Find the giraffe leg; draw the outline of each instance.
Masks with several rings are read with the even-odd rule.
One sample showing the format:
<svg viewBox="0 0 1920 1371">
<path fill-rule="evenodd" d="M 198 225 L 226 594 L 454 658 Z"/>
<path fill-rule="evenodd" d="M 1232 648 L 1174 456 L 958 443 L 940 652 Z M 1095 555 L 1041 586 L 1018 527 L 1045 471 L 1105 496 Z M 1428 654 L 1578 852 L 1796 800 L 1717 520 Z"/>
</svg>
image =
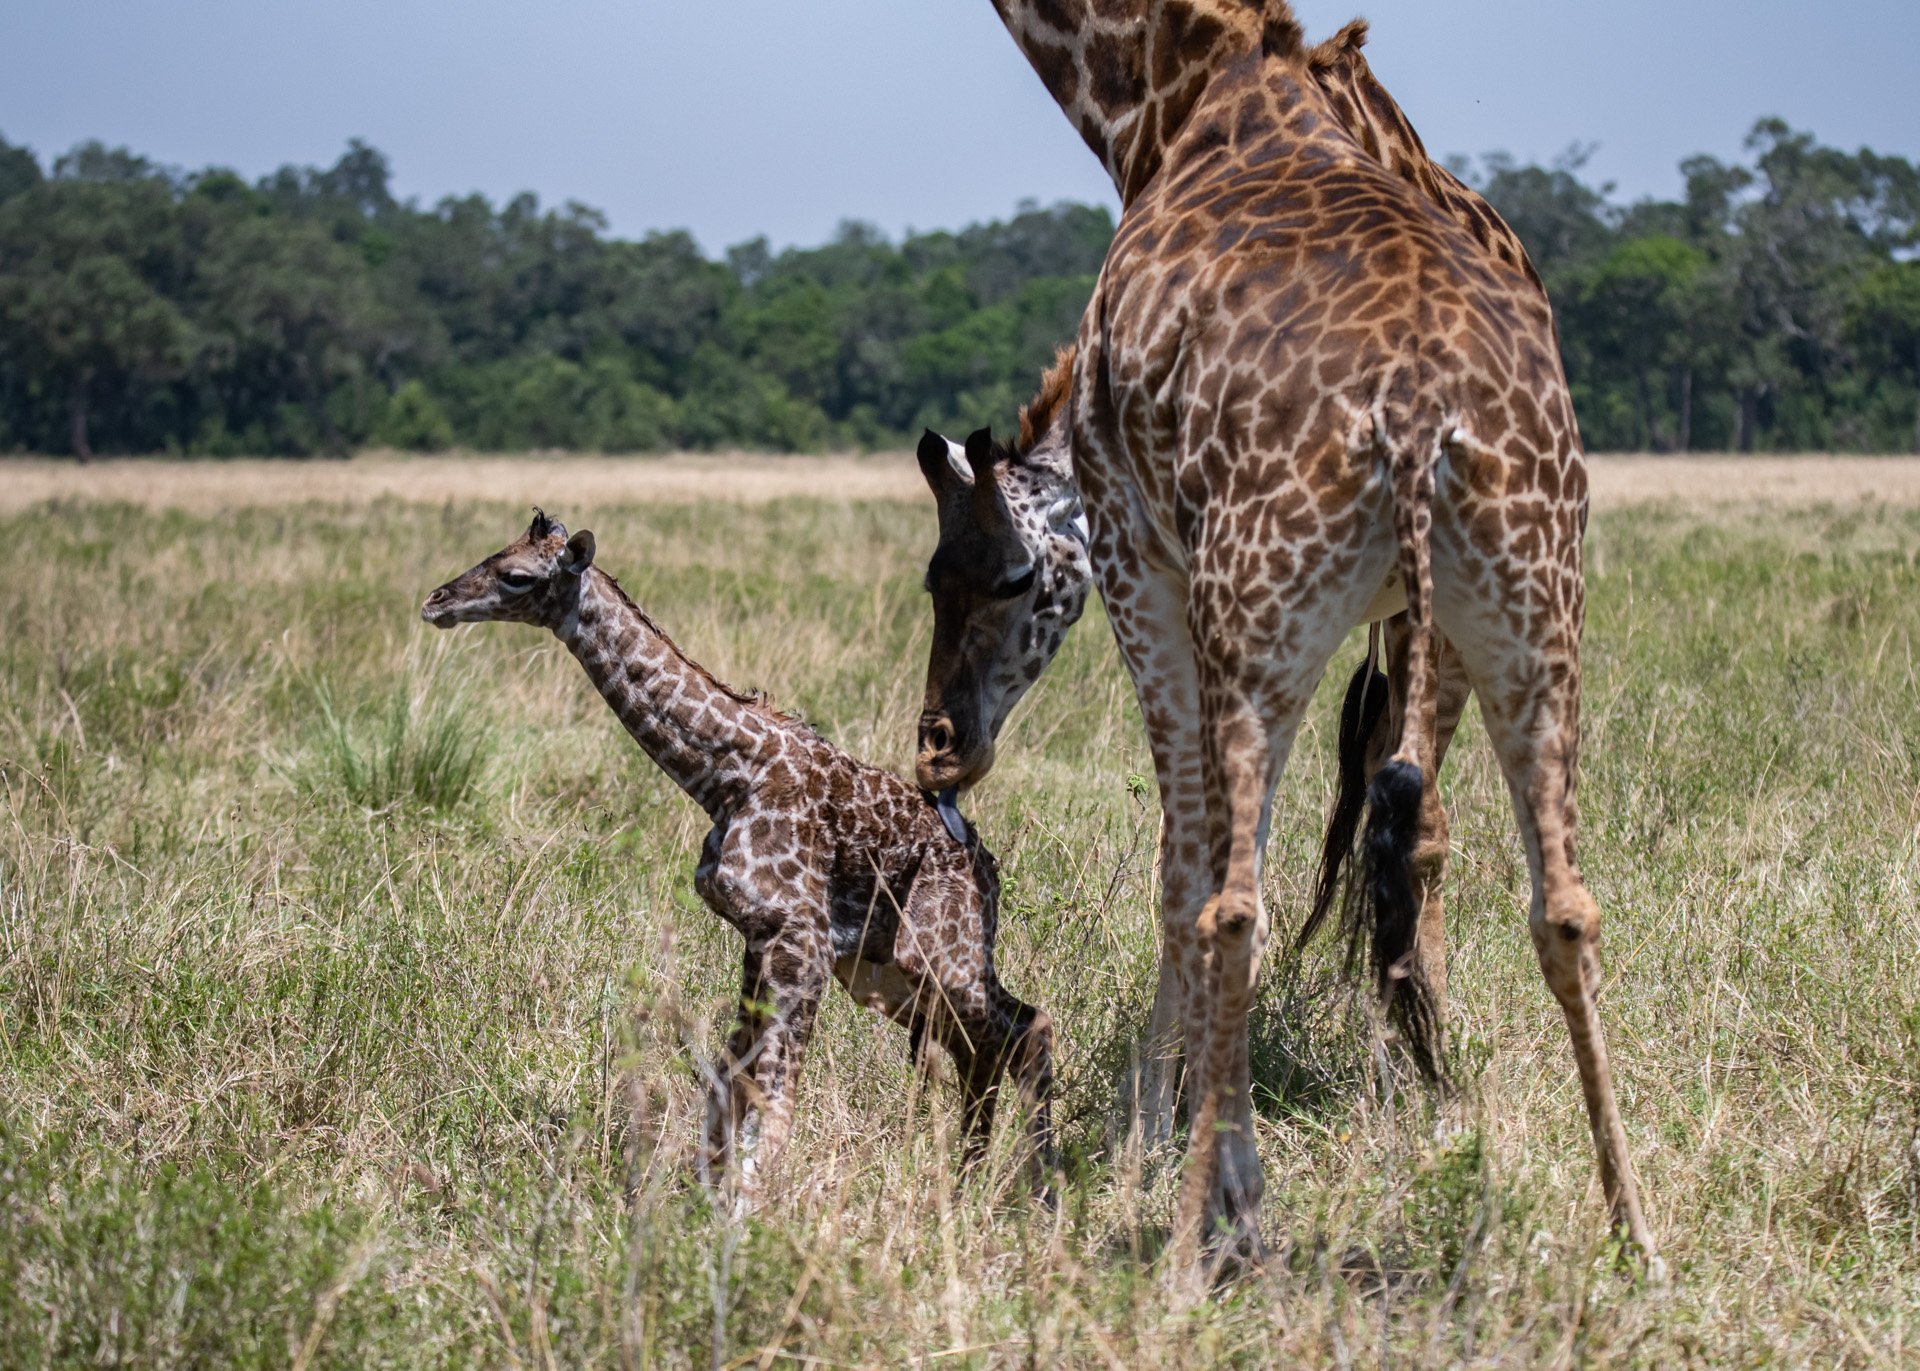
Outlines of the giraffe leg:
<svg viewBox="0 0 1920 1371">
<path fill-rule="evenodd" d="M 1583 614 L 1577 532 L 1568 535 L 1555 565 L 1514 567 L 1497 550 L 1479 549 L 1478 565 L 1491 568 L 1496 586 L 1512 584 L 1509 593 L 1465 594 L 1464 586 L 1482 587 L 1463 575 L 1436 576 L 1436 603 L 1472 674 L 1485 724 L 1509 787 L 1532 881 L 1529 927 L 1541 969 L 1567 1023 L 1597 1155 L 1603 1190 L 1615 1225 L 1659 1269 L 1653 1235 L 1643 1215 L 1597 1007 L 1600 911 L 1580 875 L 1575 856 L 1579 694 L 1579 638 Z M 1539 587 L 1553 587 L 1556 572 L 1566 576 L 1558 613 L 1521 618 L 1504 610 L 1509 604 L 1555 604 Z"/>
<path fill-rule="evenodd" d="M 1133 680 L 1149 737 L 1163 812 L 1159 847 L 1161 942 L 1156 992 L 1148 1028 L 1128 1084 L 1134 1133 L 1144 1151 L 1153 1151 L 1172 1138 L 1177 1104 L 1182 1043 L 1195 1018 L 1193 996 L 1199 984 L 1195 927 L 1214 882 L 1206 838 L 1206 801 L 1201 760 L 1198 675 L 1187 622 L 1184 585 L 1159 576 L 1135 576 L 1125 570 L 1144 561 L 1145 532 L 1123 526 L 1118 533 L 1124 556 L 1102 569 L 1102 594 L 1116 641 Z"/>
<path fill-rule="evenodd" d="M 949 1044 L 961 1076 L 967 1167 L 975 1166 L 987 1150 L 1003 1075 L 1012 1075 L 1028 1133 L 1026 1164 L 1030 1169 L 1036 1190 L 1043 1190 L 1055 1162 L 1050 1107 L 1053 1082 L 1051 1020 L 1045 1013 L 1016 999 L 993 979 L 985 985 L 984 1012 L 969 1015 Z"/>
<path fill-rule="evenodd" d="M 1290 615 L 1294 630 L 1256 641 L 1236 617 L 1217 630 L 1196 630 L 1205 640 L 1202 716 L 1211 859 L 1222 878 L 1196 921 L 1202 973 L 1198 1028 L 1190 1027 L 1190 1133 L 1171 1256 L 1176 1270 L 1193 1270 L 1200 1239 L 1220 1235 L 1230 1247 L 1259 1251 L 1258 1217 L 1263 1186 L 1254 1130 L 1247 1025 L 1271 925 L 1261 897 L 1261 870 L 1272 814 L 1272 798 L 1320 675 L 1344 631 L 1348 606 L 1321 598 L 1322 615 Z M 1231 599 L 1197 596 L 1196 618 L 1204 624 L 1210 602 L 1231 606 Z"/>
<path fill-rule="evenodd" d="M 761 980 L 760 960 L 750 942 L 744 950 L 740 992 L 736 1012 L 736 1025 L 724 1050 L 711 1066 L 709 1096 L 701 1151 L 696 1162 L 700 1181 L 711 1188 L 720 1185 L 735 1165 L 735 1144 L 749 1108 L 751 1062 L 757 1057 L 759 1044 L 770 1019 L 757 995 Z"/>
<path fill-rule="evenodd" d="M 1206 694 L 1208 789 L 1225 876 L 1201 911 L 1195 930 L 1201 958 L 1197 1024 L 1189 1023 L 1189 1143 L 1176 1221 L 1173 1258 L 1176 1269 L 1192 1268 L 1201 1239 L 1221 1235 L 1231 1247 L 1259 1250 L 1258 1216 L 1263 1187 L 1251 1109 L 1247 1023 L 1270 928 L 1260 891 L 1261 859 L 1269 824 L 1271 795 L 1311 691 L 1303 689 L 1287 702 L 1226 696 L 1210 687 Z"/>
<path fill-rule="evenodd" d="M 1047 1194 L 1057 1159 L 1051 1107 L 1054 1084 L 1052 1020 L 1045 1012 L 1015 1001 L 1011 1035 L 1002 1058 L 1013 1080 L 1028 1129 L 1028 1154 L 1035 1193 Z"/>
<path fill-rule="evenodd" d="M 1249 604 L 1249 549 L 1229 535 L 1195 549 L 1188 613 L 1200 681 L 1200 726 L 1210 868 L 1219 875 L 1195 925 L 1203 978 L 1189 1027 L 1189 1141 L 1170 1259 L 1176 1272 L 1194 1272 L 1201 1239 L 1222 1236 L 1229 1249 L 1260 1250 L 1259 1213 L 1263 1187 L 1252 1111 L 1248 1021 L 1271 926 L 1261 895 L 1261 877 L 1274 796 L 1304 715 L 1328 662 L 1382 577 L 1385 543 L 1372 547 L 1357 577 L 1351 564 L 1336 570 L 1323 559 L 1300 557 L 1283 544 L 1258 549 L 1271 591 Z"/>
<path fill-rule="evenodd" d="M 826 984 L 829 969 L 820 953 L 820 938 L 783 929 L 757 950 L 750 946 L 743 964 L 741 1000 L 736 1029 L 716 1070 L 702 1165 L 703 1175 L 716 1179 L 731 1167 L 742 1200 L 750 1205 L 758 1201 L 766 1176 L 776 1167 L 790 1134 L 794 1103 L 792 1090 Z"/>
<path fill-rule="evenodd" d="M 1603 1188 L 1615 1225 L 1651 1259 L 1655 1243 L 1643 1214 L 1615 1094 L 1597 1003 L 1600 969 L 1598 951 L 1600 912 L 1579 873 L 1574 858 L 1573 743 L 1557 730 L 1542 732 L 1531 710 L 1484 707 L 1489 730 L 1506 773 L 1534 884 L 1528 924 L 1542 971 L 1568 1025 L 1596 1149 Z"/>
</svg>

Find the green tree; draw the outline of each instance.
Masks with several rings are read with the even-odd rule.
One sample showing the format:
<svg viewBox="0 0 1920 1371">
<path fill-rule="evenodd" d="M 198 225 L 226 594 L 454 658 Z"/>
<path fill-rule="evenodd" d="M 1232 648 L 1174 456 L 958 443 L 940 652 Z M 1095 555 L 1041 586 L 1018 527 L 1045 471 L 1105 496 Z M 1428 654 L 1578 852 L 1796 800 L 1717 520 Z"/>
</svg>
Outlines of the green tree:
<svg viewBox="0 0 1920 1371">
<path fill-rule="evenodd" d="M 1461 168 L 1524 241 L 1536 267 L 1552 286 L 1563 273 L 1604 253 L 1612 233 L 1606 188 L 1597 189 L 1580 180 L 1578 173 L 1592 150 L 1578 147 L 1569 150 L 1550 168 L 1520 164 L 1503 153 L 1483 158 L 1477 175 L 1470 165 Z"/>
<path fill-rule="evenodd" d="M 129 175 L 97 180 L 78 179 L 72 159 L 63 159 L 63 174 L 0 202 L 0 351 L 31 392 L 63 401 L 67 449 L 80 461 L 93 456 L 92 412 L 105 398 L 127 404 L 140 384 L 179 375 L 188 358 L 191 334 L 184 317 L 165 292 L 178 270 L 169 189 L 154 177 Z"/>
<path fill-rule="evenodd" d="M 421 380 L 413 379 L 402 384 L 391 396 L 375 432 L 376 440 L 393 447 L 414 451 L 437 452 L 452 446 L 455 440 L 452 423 L 439 400 Z"/>
<path fill-rule="evenodd" d="M 210 235 L 201 268 L 204 290 L 205 370 L 231 413 L 250 411 L 262 418 L 271 440 L 284 451 L 303 453 L 322 445 L 335 452 L 345 451 L 346 438 L 327 402 L 332 393 L 380 364 L 385 351 L 397 346 L 392 321 L 376 297 L 365 262 L 318 225 L 275 216 L 231 218 Z"/>
<path fill-rule="evenodd" d="M 1703 251 L 1671 237 L 1656 235 L 1622 241 L 1581 278 L 1566 315 L 1596 360 L 1594 372 L 1623 386 L 1631 399 L 1634 420 L 1631 445 L 1642 448 L 1687 450 L 1691 443 L 1693 386 L 1702 331 L 1702 279 L 1709 265 Z M 1655 389 L 1656 378 L 1669 385 L 1674 408 L 1673 428 L 1663 431 Z"/>
<path fill-rule="evenodd" d="M 1912 451 L 1920 455 L 1920 261 L 1906 260 L 1882 265 L 1861 279 L 1849 312 L 1849 334 L 1860 354 L 1874 366 L 1909 381 L 1915 389 L 1915 422 Z"/>
<path fill-rule="evenodd" d="M 38 161 L 28 149 L 10 144 L 4 137 L 0 137 L 0 203 L 31 190 L 40 184 L 44 178 Z"/>
</svg>

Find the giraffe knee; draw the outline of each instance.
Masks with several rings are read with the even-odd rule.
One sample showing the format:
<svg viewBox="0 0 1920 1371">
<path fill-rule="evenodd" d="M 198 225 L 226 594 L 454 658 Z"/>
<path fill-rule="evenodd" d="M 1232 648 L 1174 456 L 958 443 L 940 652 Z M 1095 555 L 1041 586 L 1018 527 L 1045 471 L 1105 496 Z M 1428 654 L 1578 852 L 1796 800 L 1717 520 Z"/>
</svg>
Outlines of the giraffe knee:
<svg viewBox="0 0 1920 1371">
<path fill-rule="evenodd" d="M 1053 1026 L 1050 1017 L 1041 1009 L 1024 1005 L 1016 1031 L 1011 1054 L 1011 1069 L 1026 1093 L 1037 1099 L 1044 1099 L 1050 1094 L 1053 1080 Z"/>
<path fill-rule="evenodd" d="M 1597 953 L 1600 919 L 1598 907 L 1584 889 L 1565 898 L 1548 902 L 1531 920 L 1531 930 L 1538 957 L 1552 992 L 1564 1003 L 1588 994 L 1597 978 Z"/>
<path fill-rule="evenodd" d="M 1583 889 L 1576 897 L 1550 902 L 1536 911 L 1531 921 L 1534 941 L 1544 956 L 1551 949 L 1558 949 L 1597 941 L 1600 919 L 1597 906 Z"/>
<path fill-rule="evenodd" d="M 1263 922 L 1263 910 L 1257 893 L 1232 890 L 1224 890 L 1210 899 L 1201 913 L 1198 930 L 1203 942 L 1235 943 L 1249 939 L 1261 930 Z"/>
<path fill-rule="evenodd" d="M 1410 860 L 1416 876 L 1427 875 L 1436 876 L 1443 872 L 1450 847 L 1450 821 L 1446 810 L 1439 798 L 1437 785 L 1427 785 L 1423 795 L 1415 846 Z"/>
</svg>

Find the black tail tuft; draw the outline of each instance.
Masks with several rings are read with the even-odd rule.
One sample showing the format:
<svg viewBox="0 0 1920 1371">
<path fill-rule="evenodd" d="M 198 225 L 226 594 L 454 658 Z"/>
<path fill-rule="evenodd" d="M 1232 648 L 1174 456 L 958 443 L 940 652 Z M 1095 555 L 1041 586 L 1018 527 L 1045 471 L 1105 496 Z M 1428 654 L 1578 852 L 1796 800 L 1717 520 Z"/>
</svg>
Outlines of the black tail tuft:
<svg viewBox="0 0 1920 1371">
<path fill-rule="evenodd" d="M 1366 761 L 1369 742 L 1388 704 L 1389 684 L 1385 674 L 1375 669 L 1371 654 L 1356 670 L 1345 695 L 1337 739 L 1337 788 L 1325 838 L 1314 902 L 1295 945 L 1302 948 L 1320 930 L 1333 906 L 1347 862 L 1352 857 L 1366 801 Z"/>
<path fill-rule="evenodd" d="M 1443 1076 L 1439 1059 L 1440 1025 L 1432 990 L 1423 979 L 1415 954 L 1421 903 L 1412 881 L 1411 861 L 1418 834 L 1424 780 L 1418 765 L 1399 759 L 1388 762 L 1375 776 L 1368 797 L 1368 822 L 1363 844 L 1364 875 L 1350 890 L 1348 907 L 1342 914 L 1349 938 L 1349 963 L 1358 963 L 1363 938 L 1367 943 L 1367 960 L 1392 1022 L 1399 1028 L 1408 1051 L 1425 1077 L 1437 1081 Z"/>
</svg>

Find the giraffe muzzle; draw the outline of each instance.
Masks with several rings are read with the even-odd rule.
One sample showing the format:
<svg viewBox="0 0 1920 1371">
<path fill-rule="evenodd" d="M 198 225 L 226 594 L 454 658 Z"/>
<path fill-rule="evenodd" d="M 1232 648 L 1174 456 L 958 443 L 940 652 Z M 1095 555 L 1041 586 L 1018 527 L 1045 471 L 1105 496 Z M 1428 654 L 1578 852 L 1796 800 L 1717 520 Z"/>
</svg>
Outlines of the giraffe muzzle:
<svg viewBox="0 0 1920 1371">
<path fill-rule="evenodd" d="M 443 585 L 428 596 L 422 607 L 421 616 L 424 621 L 438 628 L 451 628 L 459 622 L 457 613 L 452 605 L 452 598 L 449 587 Z"/>
<path fill-rule="evenodd" d="M 916 777 L 922 788 L 932 792 L 969 788 L 986 775 L 993 762 L 993 746 L 990 739 L 982 742 L 976 740 L 985 736 L 983 732 L 965 730 L 948 714 L 931 711 L 922 715 L 919 732 L 919 749 L 916 761 Z"/>
</svg>

